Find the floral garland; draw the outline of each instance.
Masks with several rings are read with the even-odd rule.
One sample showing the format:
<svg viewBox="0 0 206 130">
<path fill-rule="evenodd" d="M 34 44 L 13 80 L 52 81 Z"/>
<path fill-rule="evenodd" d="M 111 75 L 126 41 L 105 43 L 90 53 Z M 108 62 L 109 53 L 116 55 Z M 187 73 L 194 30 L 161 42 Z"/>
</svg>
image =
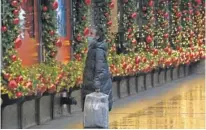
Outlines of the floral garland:
<svg viewBox="0 0 206 130">
<path fill-rule="evenodd" d="M 203 0 L 192 0 L 193 12 L 193 19 L 194 33 L 196 36 L 194 40 L 195 45 L 200 45 L 198 46 L 204 45 L 205 29 L 205 19 L 204 21 L 205 13 L 205 1 Z"/>
<path fill-rule="evenodd" d="M 177 48 L 181 46 L 182 46 L 182 28 L 181 23 L 182 23 L 181 19 L 182 15 L 180 8 L 181 2 L 180 4 L 180 0 L 173 0 L 175 1 L 171 1 L 171 20 L 172 18 L 171 27 L 171 34 L 170 34 L 172 45 L 173 47 L 177 47 Z"/>
<path fill-rule="evenodd" d="M 74 1 L 73 5 L 73 17 L 74 17 L 77 19 L 73 22 L 75 22 L 75 27 L 73 32 L 73 36 L 74 36 L 72 44 L 73 46 L 74 58 L 79 61 L 82 60 L 83 56 L 84 58 L 87 51 L 87 43 L 86 36 L 88 35 L 89 31 L 89 25 L 88 21 L 89 21 L 88 15 L 89 7 L 91 4 L 91 0 L 83 0 L 85 1 L 80 0 L 78 1 Z"/>
<path fill-rule="evenodd" d="M 62 43 L 59 39 L 58 41 L 58 36 L 56 32 L 57 27 L 56 16 L 56 10 L 58 7 L 58 2 L 55 0 L 43 0 L 41 1 L 42 11 L 42 30 L 42 41 L 44 45 L 45 53 L 45 61 L 48 63 L 55 58 L 56 54 L 57 54 L 57 50 L 56 46 L 59 47 L 63 46 L 62 45 Z"/>
<path fill-rule="evenodd" d="M 182 9 L 181 8 L 182 12 L 182 43 L 184 47 L 193 46 L 194 46 L 194 35 L 195 35 L 193 30 L 192 15 L 193 11 L 192 10 L 192 2 L 191 4 L 190 0 L 184 0 L 186 1 L 182 1 L 181 5 Z"/>
<path fill-rule="evenodd" d="M 154 13 L 155 15 L 154 10 L 154 0 L 148 0 L 144 1 L 141 2 L 144 2 L 143 5 L 142 9 L 143 13 L 143 18 L 142 16 L 143 23 L 147 23 L 143 25 L 142 26 L 142 32 L 144 39 L 145 37 L 145 43 L 147 51 L 149 48 L 153 48 L 154 46 L 155 29 L 155 17 Z"/>
<path fill-rule="evenodd" d="M 123 8 L 124 12 L 123 17 L 123 22 L 124 22 L 123 24 L 125 32 L 125 40 L 127 43 L 124 47 L 126 48 L 128 52 L 134 52 L 136 49 L 138 44 L 137 43 L 137 38 L 136 38 L 138 30 L 136 19 L 138 14 L 137 13 L 136 5 L 136 0 L 124 0 L 123 3 Z"/>
<path fill-rule="evenodd" d="M 14 0 L 6 1 L 2 0 L 1 3 L 2 1 L 1 7 L 3 11 L 2 12 L 1 16 L 2 22 L 1 32 L 2 38 L 2 43 L 3 61 L 3 65 L 4 67 L 8 66 L 13 62 L 18 60 L 15 49 L 18 49 L 22 44 L 21 38 L 19 36 L 19 21 L 20 21 L 18 17 L 20 9 L 20 2 L 16 1 L 18 0 Z"/>
<path fill-rule="evenodd" d="M 170 45 L 169 40 L 169 15 L 168 4 L 168 0 L 164 0 L 163 2 L 163 0 L 158 2 L 158 10 L 156 11 L 157 15 L 157 22 L 155 36 L 156 34 L 157 45 L 158 43 L 157 48 L 164 48 L 169 45 Z"/>
</svg>

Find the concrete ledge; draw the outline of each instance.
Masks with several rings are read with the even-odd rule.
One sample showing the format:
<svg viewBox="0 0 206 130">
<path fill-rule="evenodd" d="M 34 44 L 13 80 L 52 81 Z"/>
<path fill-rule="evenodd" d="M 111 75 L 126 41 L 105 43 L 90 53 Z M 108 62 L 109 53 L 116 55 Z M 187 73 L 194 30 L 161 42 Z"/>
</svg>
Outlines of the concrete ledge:
<svg viewBox="0 0 206 130">
<path fill-rule="evenodd" d="M 131 77 L 127 80 L 129 80 L 129 94 L 132 95 L 137 93 L 136 85 L 137 87 L 136 82 L 136 77 Z"/>
<path fill-rule="evenodd" d="M 1 112 L 2 110 L 1 117 L 2 122 L 1 127 L 3 129 L 18 129 L 19 127 L 18 120 L 19 122 L 18 115 L 18 105 L 16 104 L 12 104 L 14 105 L 9 105 L 2 109 Z"/>
<path fill-rule="evenodd" d="M 72 113 L 78 111 L 82 111 L 82 107 L 81 104 L 82 106 L 81 93 L 81 89 L 73 91 L 72 90 L 71 97 L 74 97 L 77 102 L 77 105 L 71 105 L 70 108 L 71 108 L 70 111 Z"/>
<path fill-rule="evenodd" d="M 178 72 L 179 78 L 183 78 L 184 76 L 184 66 L 182 65 L 181 64 L 178 68 Z"/>
<path fill-rule="evenodd" d="M 172 80 L 177 80 L 178 78 L 178 69 L 177 68 L 173 68 L 172 73 Z"/>
<path fill-rule="evenodd" d="M 118 82 L 116 81 L 112 83 L 112 91 L 113 99 L 115 102 L 118 98 L 119 100 L 119 96 L 118 92 L 119 94 L 118 87 Z"/>
<path fill-rule="evenodd" d="M 159 77 L 158 75 L 159 79 L 159 85 L 161 85 L 165 83 L 165 70 L 161 70 L 159 73 Z"/>
<path fill-rule="evenodd" d="M 36 113 L 35 104 L 35 100 L 31 100 L 29 101 L 25 101 L 22 105 L 22 116 L 21 114 L 22 118 L 22 127 L 23 129 L 26 128 L 36 125 L 37 125 L 36 120 Z"/>
<path fill-rule="evenodd" d="M 158 72 L 154 72 L 152 78 L 153 76 L 153 87 L 157 87 L 159 85 L 158 78 Z"/>
<path fill-rule="evenodd" d="M 143 75 L 139 76 L 137 78 L 138 87 L 136 88 L 138 88 L 138 92 L 145 90 L 144 77 Z"/>
<path fill-rule="evenodd" d="M 152 88 L 152 74 L 151 73 L 147 73 L 145 77 L 145 81 L 146 79 L 145 83 L 146 89 L 148 89 Z"/>
<path fill-rule="evenodd" d="M 184 75 L 187 76 L 190 74 L 190 69 L 189 71 L 190 67 L 189 65 L 186 65 L 184 69 L 186 69 L 184 71 Z"/>
<path fill-rule="evenodd" d="M 170 82 L 172 79 L 172 70 L 171 69 L 167 69 L 166 72 L 166 82 Z"/>
<path fill-rule="evenodd" d="M 119 91 L 120 89 L 120 98 L 127 97 L 128 95 L 128 79 L 122 79 L 120 82 Z"/>
<path fill-rule="evenodd" d="M 60 93 L 56 93 L 54 96 L 54 100 L 53 109 L 53 117 L 56 118 L 63 116 L 62 115 L 62 108 L 60 104 L 60 96 L 61 98 Z"/>
<path fill-rule="evenodd" d="M 40 108 L 39 106 L 40 110 L 39 115 L 40 120 L 40 124 L 42 124 L 47 121 L 50 120 L 51 120 L 51 96 L 49 95 L 47 96 L 43 96 L 40 100 L 40 106 L 39 104 Z"/>
<path fill-rule="evenodd" d="M 196 63 L 194 63 L 191 69 L 192 73 L 194 73 L 200 75 L 205 75 L 205 60 L 206 59 L 202 60 Z"/>
</svg>

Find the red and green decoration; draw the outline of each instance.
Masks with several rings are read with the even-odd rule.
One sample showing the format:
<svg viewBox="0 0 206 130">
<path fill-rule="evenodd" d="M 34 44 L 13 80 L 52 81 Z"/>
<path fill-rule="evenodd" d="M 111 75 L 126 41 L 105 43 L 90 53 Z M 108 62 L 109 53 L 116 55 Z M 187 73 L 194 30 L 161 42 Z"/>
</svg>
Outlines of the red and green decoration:
<svg viewBox="0 0 206 130">
<path fill-rule="evenodd" d="M 137 41 L 137 33 L 139 28 L 137 26 L 137 20 L 138 14 L 136 4 L 137 6 L 137 1 L 135 0 L 124 0 L 122 1 L 123 3 L 123 8 L 124 12 L 123 17 L 123 25 L 125 33 L 125 38 L 124 40 L 128 43 L 123 47 L 127 47 L 126 48 L 128 52 L 132 52 L 135 51 L 138 44 Z"/>
<path fill-rule="evenodd" d="M 182 18 L 182 43 L 184 47 L 191 47 L 195 45 L 194 38 L 195 40 L 195 35 L 193 25 L 192 17 L 193 13 L 192 2 L 191 0 L 183 0 L 185 1 L 181 1 Z"/>
<path fill-rule="evenodd" d="M 142 24 L 143 22 L 142 29 L 143 36 L 145 39 L 145 43 L 147 51 L 149 48 L 153 48 L 154 47 L 155 31 L 155 16 L 154 7 L 155 1 L 153 0 L 146 0 L 141 2 L 143 2 L 142 13 L 143 11 Z"/>
<path fill-rule="evenodd" d="M 57 53 L 57 48 L 62 46 L 62 43 L 60 39 L 58 39 L 58 36 L 56 32 L 57 28 L 56 15 L 56 10 L 58 7 L 58 2 L 55 0 L 41 0 L 42 16 L 41 18 L 42 22 L 42 41 L 44 46 L 45 54 L 45 61 L 48 62 L 54 59 Z"/>
<path fill-rule="evenodd" d="M 156 48 L 164 48 L 168 46 L 169 44 L 170 46 L 169 39 L 169 15 L 168 0 L 160 0 L 162 1 L 158 1 L 157 7 L 158 7 L 156 11 L 157 20 L 155 35 L 157 42 Z"/>
<path fill-rule="evenodd" d="M 91 4 L 91 0 L 79 0 L 77 1 L 73 1 L 73 16 L 76 19 L 74 23 L 75 29 L 73 31 L 73 39 L 72 43 L 74 55 L 75 60 L 81 61 L 84 56 L 85 58 L 85 55 L 87 51 L 87 42 L 86 37 L 89 33 L 89 23 L 88 25 L 89 18 L 88 16 L 89 10 L 88 10 Z"/>
<path fill-rule="evenodd" d="M 171 2 L 171 19 L 172 21 L 170 27 L 171 25 L 171 41 L 173 46 L 175 47 L 184 46 L 182 42 L 182 13 L 180 9 L 181 5 L 181 0 L 174 0 L 169 2 Z"/>
<path fill-rule="evenodd" d="M 205 31 L 205 1 L 203 0 L 192 0 L 193 14 L 193 29 L 195 30 L 193 30 L 195 34 L 194 41 L 195 45 L 199 45 L 200 46 L 204 45 L 205 41 L 204 43 Z"/>
<path fill-rule="evenodd" d="M 3 66 L 10 66 L 8 65 L 12 62 L 12 58 L 10 57 L 17 57 L 16 54 L 15 49 L 17 49 L 21 47 L 22 43 L 22 41 L 20 37 L 19 36 L 19 23 L 20 21 L 18 17 L 20 6 L 20 2 L 16 0 L 9 0 L 11 1 L 5 0 L 1 0 L 1 7 L 2 11 L 1 18 L 2 24 L 1 29 L 2 45 L 1 43 L 2 47 L 3 59 L 2 57 L 3 62 Z"/>
</svg>

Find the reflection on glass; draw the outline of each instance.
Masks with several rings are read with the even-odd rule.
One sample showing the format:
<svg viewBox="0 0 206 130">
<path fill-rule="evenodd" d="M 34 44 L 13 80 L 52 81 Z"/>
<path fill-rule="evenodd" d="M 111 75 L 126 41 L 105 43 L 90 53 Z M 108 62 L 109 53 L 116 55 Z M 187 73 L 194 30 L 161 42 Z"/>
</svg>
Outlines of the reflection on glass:
<svg viewBox="0 0 206 130">
<path fill-rule="evenodd" d="M 59 4 L 57 11 L 57 31 L 59 35 L 59 36 L 64 37 L 66 36 L 66 15 L 65 4 L 66 6 L 65 0 L 58 0 L 58 6 Z"/>
</svg>

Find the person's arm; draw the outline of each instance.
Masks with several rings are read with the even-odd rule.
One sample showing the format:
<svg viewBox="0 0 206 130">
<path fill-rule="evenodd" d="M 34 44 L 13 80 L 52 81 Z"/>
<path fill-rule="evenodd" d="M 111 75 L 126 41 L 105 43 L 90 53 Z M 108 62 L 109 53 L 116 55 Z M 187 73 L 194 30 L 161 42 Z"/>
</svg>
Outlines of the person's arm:
<svg viewBox="0 0 206 130">
<path fill-rule="evenodd" d="M 104 61 L 105 61 L 104 52 L 102 49 L 97 49 L 96 52 L 95 67 L 95 71 L 94 84 L 94 88 L 96 89 L 100 89 L 101 85 L 101 81 L 104 75 L 105 64 Z"/>
</svg>

